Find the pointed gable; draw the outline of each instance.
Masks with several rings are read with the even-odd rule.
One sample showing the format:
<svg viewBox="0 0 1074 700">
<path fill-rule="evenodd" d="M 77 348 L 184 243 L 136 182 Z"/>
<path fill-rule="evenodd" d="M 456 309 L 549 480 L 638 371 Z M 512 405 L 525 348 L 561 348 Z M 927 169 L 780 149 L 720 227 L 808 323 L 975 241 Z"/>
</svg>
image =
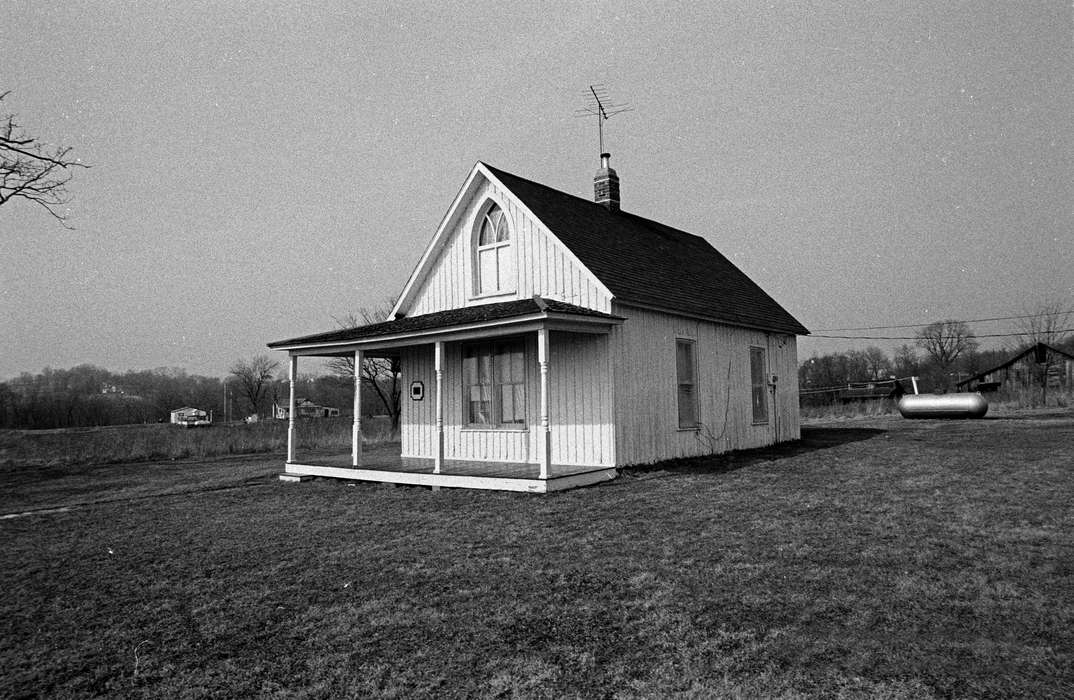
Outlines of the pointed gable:
<svg viewBox="0 0 1074 700">
<path fill-rule="evenodd" d="M 732 324 L 795 334 L 808 334 L 808 330 L 747 276 L 703 238 L 620 210 L 611 210 L 601 205 L 488 166 L 489 171 L 560 241 L 595 275 L 620 302 L 707 318 Z"/>
<path fill-rule="evenodd" d="M 535 295 L 602 312 L 610 312 L 612 295 L 596 276 L 585 267 L 510 190 L 495 178 L 484 164 L 478 163 L 471 172 L 407 283 L 391 317 L 421 315 L 474 306 L 531 298 Z M 481 245 L 480 230 L 490 212 L 496 212 L 494 225 L 505 221 L 505 228 L 490 245 Z M 496 285 L 486 283 L 493 274 L 498 277 Z"/>
</svg>

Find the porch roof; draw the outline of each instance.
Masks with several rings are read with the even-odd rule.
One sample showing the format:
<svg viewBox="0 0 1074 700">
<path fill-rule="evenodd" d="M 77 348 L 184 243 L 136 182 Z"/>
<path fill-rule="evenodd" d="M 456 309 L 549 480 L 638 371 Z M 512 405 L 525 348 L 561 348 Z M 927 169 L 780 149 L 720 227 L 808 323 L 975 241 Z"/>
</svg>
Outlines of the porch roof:
<svg viewBox="0 0 1074 700">
<path fill-rule="evenodd" d="M 402 346 L 465 335 L 496 330 L 500 333 L 529 330 L 528 324 L 535 324 L 556 329 L 606 332 L 607 328 L 625 321 L 621 317 L 559 301 L 536 296 L 532 298 L 459 308 L 310 335 L 268 343 L 269 348 L 278 350 L 301 351 L 327 355 L 345 352 L 344 348 Z"/>
</svg>

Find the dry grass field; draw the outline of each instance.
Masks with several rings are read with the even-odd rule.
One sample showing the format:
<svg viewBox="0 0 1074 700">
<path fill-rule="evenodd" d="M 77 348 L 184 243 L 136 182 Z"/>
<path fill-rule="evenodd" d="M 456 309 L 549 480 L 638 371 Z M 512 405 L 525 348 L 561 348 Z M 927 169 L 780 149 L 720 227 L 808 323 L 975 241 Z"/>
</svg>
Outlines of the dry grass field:
<svg viewBox="0 0 1074 700">
<path fill-rule="evenodd" d="M 321 480 L 296 485 L 277 482 L 280 455 L 100 466 L 3 466 L 0 514 L 32 513 L 0 519 L 0 696 L 5 697 L 571 697 L 1073 697 L 1074 686 L 1074 412 L 1064 411 L 1012 413 L 979 421 L 852 420 L 807 426 L 801 443 L 781 448 L 632 469 L 606 485 L 545 496 L 404 488 Z"/>
</svg>

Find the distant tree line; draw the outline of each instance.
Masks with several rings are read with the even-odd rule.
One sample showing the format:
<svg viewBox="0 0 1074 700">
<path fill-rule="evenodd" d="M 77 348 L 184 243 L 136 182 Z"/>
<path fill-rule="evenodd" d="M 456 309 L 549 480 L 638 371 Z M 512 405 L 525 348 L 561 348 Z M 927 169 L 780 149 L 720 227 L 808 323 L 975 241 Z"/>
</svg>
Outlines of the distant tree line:
<svg viewBox="0 0 1074 700">
<path fill-rule="evenodd" d="M 33 429 L 60 428 L 168 421 L 170 411 L 187 405 L 219 412 L 223 406 L 223 380 L 188 374 L 177 367 L 117 373 L 89 364 L 84 364 L 68 369 L 45 369 L 39 374 L 24 373 L 13 379 L 0 383 L 0 427 Z"/>
<path fill-rule="evenodd" d="M 114 372 L 88 363 L 68 369 L 47 368 L 36 374 L 26 373 L 0 383 L 0 429 L 45 429 L 144 423 L 168 422 L 172 410 L 189 406 L 212 412 L 215 422 L 242 420 L 255 413 L 264 418 L 270 417 L 273 402 L 286 406 L 289 396 L 287 377 L 267 376 L 254 405 L 237 377 L 217 378 L 190 374 L 177 368 Z M 320 376 L 300 375 L 296 380 L 296 396 L 321 405 L 339 408 L 344 416 L 352 414 L 354 379 L 330 375 Z M 377 394 L 372 388 L 363 387 L 362 407 L 365 414 L 386 413 Z"/>
<path fill-rule="evenodd" d="M 1074 335 L 1070 335 L 1070 315 L 1063 302 L 1049 301 L 1027 310 L 1004 348 L 981 350 L 974 332 L 965 322 L 954 320 L 936 321 L 916 331 L 914 345 L 903 343 L 890 358 L 880 347 L 871 346 L 863 350 L 852 350 L 808 358 L 801 362 L 799 369 L 799 388 L 803 394 L 862 382 L 917 377 L 919 390 L 923 392 L 952 392 L 960 381 L 1001 364 L 1012 356 L 1040 342 L 1074 353 Z M 1038 368 L 1042 377 L 1046 376 L 1047 367 Z"/>
</svg>

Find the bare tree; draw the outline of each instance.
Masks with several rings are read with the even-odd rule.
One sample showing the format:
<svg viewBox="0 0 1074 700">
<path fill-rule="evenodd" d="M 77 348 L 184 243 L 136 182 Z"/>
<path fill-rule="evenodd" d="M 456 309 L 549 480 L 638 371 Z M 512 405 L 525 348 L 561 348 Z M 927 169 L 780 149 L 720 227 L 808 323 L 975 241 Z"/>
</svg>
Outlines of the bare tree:
<svg viewBox="0 0 1074 700">
<path fill-rule="evenodd" d="M 888 378 L 892 371 L 892 365 L 886 354 L 881 348 L 874 346 L 868 346 L 864 352 L 864 359 L 867 365 L 870 378 L 875 380 Z"/>
<path fill-rule="evenodd" d="M 21 199 L 38 204 L 67 228 L 67 214 L 60 211 L 60 207 L 70 202 L 66 186 L 72 176 L 72 169 L 90 167 L 70 157 L 71 147 L 61 146 L 49 147 L 26 133 L 13 113 L 0 117 L 0 206 L 14 199 Z M 0 103 L 8 96 L 9 92 L 0 93 Z"/>
<path fill-rule="evenodd" d="M 904 343 L 896 349 L 894 356 L 894 370 L 899 378 L 904 378 L 916 376 L 920 373 L 920 363 L 916 352 L 913 346 Z"/>
<path fill-rule="evenodd" d="M 279 367 L 279 363 L 268 356 L 263 354 L 254 356 L 251 360 L 239 360 L 232 364 L 228 372 L 239 380 L 241 393 L 245 395 L 253 413 L 259 413 L 259 408 L 264 397 L 266 387 L 272 380 L 275 372 Z"/>
<path fill-rule="evenodd" d="M 916 342 L 934 361 L 941 377 L 940 381 L 946 386 L 950 387 L 949 371 L 962 354 L 976 349 L 978 345 L 974 334 L 966 323 L 950 319 L 932 323 L 919 330 L 916 335 Z"/>
<path fill-rule="evenodd" d="M 1063 342 L 1065 337 L 1070 331 L 1072 314 L 1067 305 L 1057 300 L 1050 300 L 1038 304 L 1031 309 L 1022 309 L 1025 317 L 1018 322 L 1018 340 L 1021 348 L 1033 346 L 1039 343 L 1045 343 L 1051 345 L 1057 345 Z"/>
<path fill-rule="evenodd" d="M 365 357 L 361 371 L 361 382 L 372 388 L 390 417 L 393 430 L 398 430 L 401 412 L 401 394 L 399 361 L 397 357 Z M 341 328 L 347 329 L 355 328 L 386 320 L 394 304 L 391 300 L 385 300 L 374 307 L 362 307 L 356 312 L 334 319 Z M 329 370 L 338 377 L 353 381 L 354 373 L 354 356 L 334 358 L 327 363 Z"/>
</svg>

